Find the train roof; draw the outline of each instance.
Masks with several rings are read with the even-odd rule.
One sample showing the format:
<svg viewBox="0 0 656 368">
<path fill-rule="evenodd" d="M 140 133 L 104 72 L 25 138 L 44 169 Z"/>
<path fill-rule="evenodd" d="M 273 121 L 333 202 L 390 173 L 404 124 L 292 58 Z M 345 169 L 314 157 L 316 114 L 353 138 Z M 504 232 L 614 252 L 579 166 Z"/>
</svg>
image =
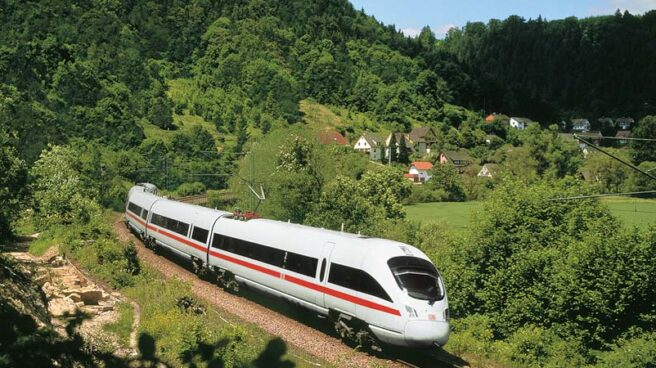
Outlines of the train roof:
<svg viewBox="0 0 656 368">
<path fill-rule="evenodd" d="M 243 227 L 234 225 L 234 231 L 254 241 L 259 240 L 268 243 L 283 243 L 293 246 L 289 243 L 295 243 L 297 247 L 301 247 L 308 251 L 309 246 L 320 252 L 324 242 L 332 242 L 338 245 L 357 246 L 357 253 L 365 254 L 369 257 L 381 258 L 386 259 L 397 256 L 410 255 L 430 260 L 423 252 L 414 246 L 391 240 L 366 236 L 297 224 L 266 219 L 254 219 L 248 221 Z"/>
</svg>

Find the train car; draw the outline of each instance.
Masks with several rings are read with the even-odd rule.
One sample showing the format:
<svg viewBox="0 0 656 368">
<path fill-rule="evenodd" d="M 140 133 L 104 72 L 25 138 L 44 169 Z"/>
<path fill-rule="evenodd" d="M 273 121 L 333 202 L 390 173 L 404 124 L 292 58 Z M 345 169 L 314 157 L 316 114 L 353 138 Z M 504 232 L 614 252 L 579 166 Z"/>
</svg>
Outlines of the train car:
<svg viewBox="0 0 656 368">
<path fill-rule="evenodd" d="M 354 339 L 361 343 L 380 341 L 396 346 L 419 347 L 442 346 L 447 342 L 449 334 L 448 301 L 444 284 L 438 272 L 427 256 L 415 247 L 398 242 L 265 219 L 246 220 L 230 213 L 159 198 L 152 203 L 146 225 L 145 242 L 167 248 L 179 255 L 192 261 L 197 271 L 211 273 L 222 285 L 236 289 L 241 284 L 283 298 L 333 320 L 336 329 L 342 336 Z M 143 192 L 138 189 L 130 192 L 129 202 L 137 203 Z"/>
<path fill-rule="evenodd" d="M 142 240 L 146 240 L 146 233 L 147 229 L 146 225 L 148 220 L 150 210 L 153 204 L 161 199 L 161 198 L 152 193 L 152 188 L 138 185 L 130 189 L 128 195 L 128 199 L 126 204 L 124 220 L 127 226 L 133 230 Z"/>
<path fill-rule="evenodd" d="M 166 199 L 162 199 L 153 204 L 147 226 L 148 230 L 146 237 L 149 243 L 154 246 L 160 246 L 168 249 L 181 257 L 191 260 L 196 268 L 205 267 L 207 262 L 209 235 L 214 225 L 219 218 L 233 215 L 231 213 Z"/>
</svg>

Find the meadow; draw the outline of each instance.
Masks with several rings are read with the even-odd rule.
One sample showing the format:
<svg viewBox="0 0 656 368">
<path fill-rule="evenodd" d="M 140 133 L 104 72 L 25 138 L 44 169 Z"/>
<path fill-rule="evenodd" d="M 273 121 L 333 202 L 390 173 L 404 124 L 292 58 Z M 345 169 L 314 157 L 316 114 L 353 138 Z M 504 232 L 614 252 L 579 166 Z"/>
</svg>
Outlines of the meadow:
<svg viewBox="0 0 656 368">
<path fill-rule="evenodd" d="M 408 219 L 424 223 L 443 223 L 455 229 L 463 230 L 467 228 L 475 211 L 482 210 L 483 202 L 479 201 L 473 201 L 469 202 L 445 202 L 423 203 L 405 206 Z M 607 197 L 601 199 L 602 203 L 606 204 L 614 215 L 618 217 L 626 226 L 636 226 L 640 228 L 645 228 L 656 223 L 656 199 L 648 199 L 617 197 Z"/>
</svg>

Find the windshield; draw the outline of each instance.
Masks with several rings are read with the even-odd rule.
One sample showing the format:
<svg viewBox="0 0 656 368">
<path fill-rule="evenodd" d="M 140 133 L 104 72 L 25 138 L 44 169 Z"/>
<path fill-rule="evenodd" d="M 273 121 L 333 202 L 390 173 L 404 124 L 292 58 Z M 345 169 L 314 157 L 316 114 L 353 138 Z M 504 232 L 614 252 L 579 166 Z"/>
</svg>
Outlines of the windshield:
<svg viewBox="0 0 656 368">
<path fill-rule="evenodd" d="M 388 263 L 397 283 L 402 290 L 406 291 L 410 297 L 422 300 L 436 301 L 444 298 L 444 291 L 439 280 L 439 275 L 432 263 L 422 259 L 414 257 L 397 257 L 389 260 Z"/>
</svg>

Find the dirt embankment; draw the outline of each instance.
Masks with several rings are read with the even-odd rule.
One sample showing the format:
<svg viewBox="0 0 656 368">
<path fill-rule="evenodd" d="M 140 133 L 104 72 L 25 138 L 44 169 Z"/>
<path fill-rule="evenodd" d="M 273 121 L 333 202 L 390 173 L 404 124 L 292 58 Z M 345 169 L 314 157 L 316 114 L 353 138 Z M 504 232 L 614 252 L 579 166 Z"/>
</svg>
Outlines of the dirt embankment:
<svg viewBox="0 0 656 368">
<path fill-rule="evenodd" d="M 66 362 L 90 359 L 100 350 L 118 358 L 125 358 L 136 354 L 135 346 L 127 347 L 121 345 L 115 335 L 103 330 L 103 325 L 116 321 L 119 317 L 115 307 L 118 302 L 124 299 L 120 294 L 107 290 L 93 282 L 71 263 L 59 255 L 56 248 L 51 248 L 42 257 L 37 257 L 27 252 L 30 238 L 16 244 L 1 254 L 2 277 L 0 276 L 0 298 L 4 302 L 3 317 L 15 315 L 17 320 L 7 322 L 17 332 L 16 341 L 21 337 L 48 336 L 42 344 L 44 348 L 43 355 L 53 364 L 67 365 Z M 135 321 L 138 321 L 138 313 L 135 313 Z M 14 348 L 30 348 L 26 345 Z M 132 328 L 136 330 L 136 323 Z"/>
</svg>

